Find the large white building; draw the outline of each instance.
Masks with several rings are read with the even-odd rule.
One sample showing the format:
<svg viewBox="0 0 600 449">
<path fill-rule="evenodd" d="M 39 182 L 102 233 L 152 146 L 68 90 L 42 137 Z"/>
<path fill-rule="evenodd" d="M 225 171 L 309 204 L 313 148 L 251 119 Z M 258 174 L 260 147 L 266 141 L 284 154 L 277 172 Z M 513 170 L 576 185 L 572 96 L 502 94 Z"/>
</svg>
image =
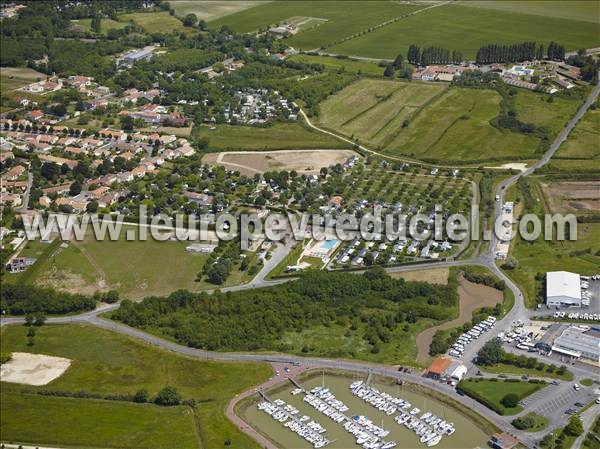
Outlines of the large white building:
<svg viewBox="0 0 600 449">
<path fill-rule="evenodd" d="M 581 306 L 581 284 L 579 274 L 563 271 L 557 271 L 555 272 L 548 272 L 546 276 L 546 302 L 548 306 Z"/>
<path fill-rule="evenodd" d="M 591 360 L 596 364 L 600 363 L 600 328 L 584 329 L 577 327 L 569 327 L 557 338 L 556 338 L 552 347 L 553 351 L 576 358 L 583 358 Z"/>
</svg>

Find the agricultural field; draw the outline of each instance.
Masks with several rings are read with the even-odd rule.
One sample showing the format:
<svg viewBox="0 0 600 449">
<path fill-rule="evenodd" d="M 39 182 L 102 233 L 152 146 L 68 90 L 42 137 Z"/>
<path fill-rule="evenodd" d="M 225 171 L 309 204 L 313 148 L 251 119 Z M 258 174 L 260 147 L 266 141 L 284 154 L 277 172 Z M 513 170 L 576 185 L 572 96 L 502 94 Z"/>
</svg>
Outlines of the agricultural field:
<svg viewBox="0 0 600 449">
<path fill-rule="evenodd" d="M 569 164 L 581 164 L 581 168 L 591 170 L 600 170 L 600 113 L 599 104 L 597 103 L 595 108 L 588 111 L 583 118 L 577 125 L 567 140 L 561 146 L 553 158 L 552 165 L 564 166 L 565 170 L 569 168 Z"/>
<path fill-rule="evenodd" d="M 0 92 L 5 93 L 17 89 L 34 82 L 45 79 L 47 75 L 28 68 L 14 67 L 2 67 L 0 70 Z"/>
<path fill-rule="evenodd" d="M 563 181 L 551 182 L 550 180 L 540 181 L 540 187 L 545 197 L 545 200 L 551 213 L 559 213 L 564 214 L 571 213 L 579 215 L 594 214 L 600 213 L 600 181 Z"/>
<path fill-rule="evenodd" d="M 560 2 L 552 0 L 505 0 L 501 1 L 479 0 L 459 0 L 459 4 L 465 6 L 520 13 L 538 15 L 547 17 L 568 19 L 572 20 L 585 21 L 596 23 L 600 22 L 600 5 L 596 2 L 584 0 L 570 0 L 567 2 Z"/>
<path fill-rule="evenodd" d="M 321 104 L 319 122 L 325 127 L 336 130 L 391 155 L 402 155 L 418 159 L 449 162 L 474 162 L 486 160 L 519 158 L 533 156 L 539 144 L 539 139 L 522 134 L 500 131 L 488 122 L 498 115 L 501 96 L 493 90 L 480 90 L 449 87 L 445 85 L 368 79 L 362 79 L 348 86 Z M 523 102 L 532 101 L 537 97 L 527 97 Z M 570 105 L 575 103 L 565 99 Z"/>
<path fill-rule="evenodd" d="M 330 136 L 309 129 L 298 123 L 278 123 L 267 127 L 238 126 L 222 124 L 211 127 L 204 125 L 200 125 L 200 136 L 208 138 L 208 148 L 215 151 L 250 151 L 273 150 L 308 149 L 330 149 L 349 148 L 349 144 Z"/>
<path fill-rule="evenodd" d="M 477 49 L 488 43 L 508 44 L 532 40 L 543 43 L 547 46 L 550 41 L 558 41 L 565 45 L 567 51 L 574 51 L 580 48 L 588 48 L 597 47 L 600 43 L 600 23 L 587 21 L 557 18 L 492 9 L 478 8 L 456 5 L 444 5 L 396 22 L 359 37 L 331 47 L 329 51 L 340 54 L 366 56 L 376 58 L 394 58 L 399 52 L 405 55 L 409 46 L 414 43 L 418 44 L 421 48 L 435 46 L 461 51 L 466 58 L 474 59 Z"/>
<path fill-rule="evenodd" d="M 199 20 L 211 21 L 251 8 L 268 3 L 268 1 L 258 0 L 205 0 L 201 1 L 193 0 L 174 0 L 169 2 L 171 8 L 175 10 L 176 17 L 184 17 L 188 14 L 192 13 L 196 15 Z"/>
<path fill-rule="evenodd" d="M 119 22 L 125 22 L 133 21 L 148 32 L 155 32 L 170 33 L 168 32 L 191 30 L 188 28 L 184 27 L 181 21 L 165 11 L 163 12 L 141 12 L 124 14 L 119 16 Z"/>
<path fill-rule="evenodd" d="M 113 29 L 120 29 L 125 27 L 129 23 L 121 21 L 117 21 L 110 19 L 104 18 L 101 20 L 100 31 L 102 34 L 106 34 L 108 30 Z M 90 32 L 92 19 L 79 19 L 77 20 L 71 20 L 72 24 L 81 27 L 82 31 Z"/>
<path fill-rule="evenodd" d="M 342 58 L 326 56 L 321 56 L 305 54 L 297 54 L 291 56 L 286 60 L 301 62 L 311 64 L 322 64 L 327 71 L 363 74 L 374 76 L 383 76 L 384 68 L 379 66 L 377 63 L 369 61 L 346 58 Z"/>
<path fill-rule="evenodd" d="M 294 170 L 301 174 L 318 174 L 321 168 L 343 163 L 357 153 L 349 150 L 284 150 L 275 152 L 241 152 L 219 153 L 210 153 L 204 156 L 202 162 L 212 165 L 221 165 L 230 170 L 237 170 L 244 174 L 251 176 L 257 173 L 276 170 Z"/>
<path fill-rule="evenodd" d="M 237 32 L 251 32 L 266 28 L 271 25 L 283 23 L 295 18 L 300 17 L 328 20 L 308 29 L 302 30 L 287 40 L 288 45 L 304 50 L 319 48 L 326 45 L 389 20 L 423 8 L 423 6 L 411 5 L 404 5 L 396 2 L 378 1 L 354 1 L 345 3 L 342 9 L 337 1 L 309 1 L 304 0 L 291 2 L 283 1 L 272 2 L 242 11 L 210 22 L 210 27 L 216 29 L 223 25 L 227 25 Z"/>
<path fill-rule="evenodd" d="M 208 447 L 221 447 L 227 439 L 233 447 L 259 447 L 250 438 L 241 433 L 226 418 L 224 412 L 226 405 L 236 394 L 264 381 L 272 374 L 268 365 L 249 363 L 226 363 L 196 360 L 171 353 L 143 344 L 121 335 L 92 327 L 73 325 L 48 325 L 37 329 L 34 347 L 27 344 L 27 328 L 23 326 L 8 326 L 1 329 L 1 353 L 21 351 L 47 354 L 69 358 L 75 361 L 64 375 L 46 386 L 34 387 L 2 383 L 2 439 L 82 447 L 157 448 L 172 445 L 177 437 L 177 447 L 187 448 Z M 196 399 L 196 423 L 189 407 L 161 407 L 149 404 L 134 404 L 130 402 L 61 398 L 37 395 L 40 390 L 76 392 L 81 391 L 97 394 L 132 394 L 145 387 L 151 397 L 166 385 L 175 387 L 183 399 Z"/>
<path fill-rule="evenodd" d="M 513 415 L 518 413 L 522 410 L 522 406 L 510 407 L 506 407 L 501 404 L 501 400 L 508 394 L 516 394 L 519 400 L 523 399 L 528 396 L 545 387 L 545 383 L 535 383 L 522 381 L 498 380 L 493 380 L 474 378 L 470 378 L 464 380 L 459 383 L 458 388 L 468 395 L 482 402 L 479 398 L 489 402 L 497 411 L 502 411 L 501 415 Z"/>
</svg>

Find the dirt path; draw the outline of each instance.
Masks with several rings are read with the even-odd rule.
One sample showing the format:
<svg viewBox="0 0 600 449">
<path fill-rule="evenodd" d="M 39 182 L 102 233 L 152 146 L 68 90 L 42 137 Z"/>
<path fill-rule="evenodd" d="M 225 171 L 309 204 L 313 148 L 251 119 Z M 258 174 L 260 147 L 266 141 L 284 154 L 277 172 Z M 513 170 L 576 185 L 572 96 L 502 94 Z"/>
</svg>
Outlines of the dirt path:
<svg viewBox="0 0 600 449">
<path fill-rule="evenodd" d="M 275 363 L 271 363 L 274 373 L 280 372 L 280 375 L 274 375 L 267 381 L 262 384 L 245 391 L 234 397 L 227 406 L 226 413 L 227 418 L 236 425 L 238 429 L 248 435 L 260 444 L 264 449 L 278 449 L 278 447 L 270 440 L 253 428 L 239 416 L 235 412 L 236 405 L 242 400 L 255 394 L 258 394 L 259 391 L 268 389 L 280 383 L 287 382 L 289 378 L 293 378 L 310 367 L 308 365 L 294 366 L 289 364 Z M 287 374 L 285 371 L 286 367 L 290 370 Z"/>
<path fill-rule="evenodd" d="M 416 341 L 418 353 L 417 358 L 417 362 L 425 365 L 429 363 L 431 359 L 429 355 L 429 348 L 432 341 L 433 337 L 437 330 L 444 330 L 456 327 L 470 321 L 475 310 L 482 307 L 493 306 L 503 301 L 503 295 L 501 291 L 487 286 L 470 282 L 460 276 L 458 289 L 459 297 L 459 316 L 455 319 L 427 329 L 420 333 L 416 337 Z"/>
</svg>

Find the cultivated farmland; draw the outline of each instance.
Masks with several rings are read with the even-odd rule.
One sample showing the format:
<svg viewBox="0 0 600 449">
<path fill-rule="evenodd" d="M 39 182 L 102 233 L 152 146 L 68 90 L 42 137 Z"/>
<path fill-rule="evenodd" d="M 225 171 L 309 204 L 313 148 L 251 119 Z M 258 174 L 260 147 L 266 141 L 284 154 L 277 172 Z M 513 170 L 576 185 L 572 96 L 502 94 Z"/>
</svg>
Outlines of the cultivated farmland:
<svg viewBox="0 0 600 449">
<path fill-rule="evenodd" d="M 561 42 L 570 51 L 585 48 L 597 47 L 600 43 L 600 25 L 596 23 L 547 17 L 536 15 L 454 5 L 438 7 L 396 22 L 364 35 L 327 49 L 339 54 L 367 56 L 377 58 L 393 58 L 400 52 L 406 55 L 409 45 L 414 43 L 422 47 L 437 46 L 461 51 L 466 58 L 474 58 L 478 48 L 488 43 L 498 43 L 507 44 L 532 40 L 548 45 L 551 40 Z"/>
<path fill-rule="evenodd" d="M 327 20 L 328 21 L 309 29 L 301 31 L 286 41 L 295 48 L 308 49 L 318 48 L 396 17 L 401 16 L 415 10 L 423 8 L 422 6 L 404 5 L 395 2 L 379 1 L 354 1 L 344 2 L 343 8 L 337 1 L 283 1 L 273 2 L 252 8 L 218 19 L 210 23 L 211 28 L 217 29 L 223 25 L 227 25 L 238 32 L 251 32 L 301 16 Z"/>
<path fill-rule="evenodd" d="M 251 0 L 230 0 L 226 1 L 220 0 L 205 0 L 201 1 L 193 0 L 175 0 L 169 2 L 170 6 L 174 9 L 176 16 L 183 17 L 191 13 L 195 14 L 199 20 L 211 21 L 232 14 L 267 3 L 267 1 Z"/>
<path fill-rule="evenodd" d="M 389 154 L 407 156 L 419 159 L 453 161 L 476 161 L 533 156 L 539 144 L 539 139 L 522 134 L 501 131 L 493 127 L 489 121 L 499 114 L 500 95 L 492 90 L 483 90 L 452 88 L 439 84 L 412 83 L 365 79 L 352 84 L 321 104 L 320 121 L 323 126 L 336 130 Z"/>
</svg>

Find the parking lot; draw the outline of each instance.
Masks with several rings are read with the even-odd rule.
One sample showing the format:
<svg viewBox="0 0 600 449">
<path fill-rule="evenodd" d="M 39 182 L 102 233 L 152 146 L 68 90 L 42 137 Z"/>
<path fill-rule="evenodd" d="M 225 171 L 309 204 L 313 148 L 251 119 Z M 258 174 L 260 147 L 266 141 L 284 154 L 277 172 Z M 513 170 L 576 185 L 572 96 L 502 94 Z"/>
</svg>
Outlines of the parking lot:
<svg viewBox="0 0 600 449">
<path fill-rule="evenodd" d="M 542 415 L 566 420 L 570 416 L 566 412 L 570 409 L 577 411 L 582 407 L 574 405 L 577 403 L 585 405 L 595 399 L 594 387 L 581 387 L 579 391 L 574 390 L 574 382 L 561 382 L 559 386 L 551 385 L 544 389 L 527 398 L 528 409 Z"/>
</svg>

